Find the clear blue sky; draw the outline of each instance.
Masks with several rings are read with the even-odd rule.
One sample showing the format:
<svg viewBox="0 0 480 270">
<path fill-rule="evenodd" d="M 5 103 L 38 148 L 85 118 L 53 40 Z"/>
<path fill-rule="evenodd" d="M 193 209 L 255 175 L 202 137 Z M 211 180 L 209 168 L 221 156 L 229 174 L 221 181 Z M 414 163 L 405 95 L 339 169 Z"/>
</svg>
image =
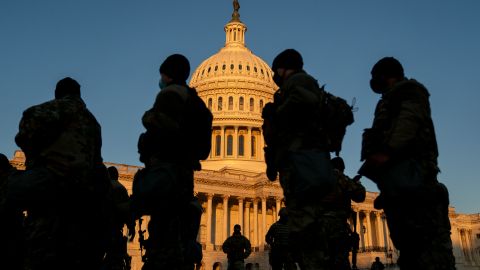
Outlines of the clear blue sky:
<svg viewBox="0 0 480 270">
<path fill-rule="evenodd" d="M 431 102 L 440 150 L 441 179 L 450 190 L 452 204 L 458 211 L 467 213 L 480 212 L 479 145 L 480 86 L 480 0 L 449 1 L 445 0 L 403 1 L 368 0 L 364 1 L 274 0 L 241 0 L 241 18 L 248 27 L 246 39 L 249 48 L 270 64 L 275 55 L 286 48 L 295 48 L 303 54 L 306 70 L 327 86 L 328 90 L 349 100 L 356 97 L 358 110 L 355 123 L 348 129 L 343 151 L 349 174 L 353 175 L 360 165 L 359 158 L 362 130 L 371 125 L 374 107 L 379 97 L 371 92 L 368 85 L 370 67 L 383 56 L 395 56 L 403 63 L 407 76 L 416 78 L 427 86 L 432 94 Z M 158 66 L 165 57 L 173 53 L 181 53 L 190 58 L 192 67 L 218 51 L 224 42 L 223 26 L 230 18 L 232 11 L 232 0 L 129 1 L 125 0 L 52 0 L 48 1 L 2 0 L 0 6 L 0 151 L 11 157 L 16 148 L 14 141 L 22 111 L 28 107 L 52 99 L 55 82 L 66 76 L 71 76 L 80 82 L 84 99 L 103 127 L 103 156 L 106 161 L 139 165 L 136 145 L 138 136 L 143 130 L 140 119 L 144 111 L 150 107 L 158 90 Z M 375 185 L 368 180 L 363 180 L 369 190 L 376 190 Z"/>
</svg>

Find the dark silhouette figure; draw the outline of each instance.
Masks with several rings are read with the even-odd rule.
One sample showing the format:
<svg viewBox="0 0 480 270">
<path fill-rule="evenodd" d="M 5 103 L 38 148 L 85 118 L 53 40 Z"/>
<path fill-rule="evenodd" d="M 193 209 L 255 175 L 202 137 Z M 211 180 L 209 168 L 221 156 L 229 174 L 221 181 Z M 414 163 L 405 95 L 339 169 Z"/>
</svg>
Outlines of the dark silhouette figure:
<svg viewBox="0 0 480 270">
<path fill-rule="evenodd" d="M 336 157 L 331 160 L 334 170 L 334 174 L 337 180 L 333 191 L 322 200 L 323 207 L 330 213 L 324 218 L 328 221 L 327 232 L 330 262 L 332 269 L 345 270 L 350 270 L 349 253 L 352 248 L 355 236 L 349 226 L 347 220 L 352 214 L 351 201 L 359 203 L 363 202 L 366 197 L 366 189 L 360 182 L 360 176 L 357 176 L 352 179 L 344 174 L 345 165 L 342 157 Z"/>
<path fill-rule="evenodd" d="M 24 230 L 23 228 L 24 216 L 21 209 L 6 204 L 8 177 L 12 174 L 16 172 L 16 170 L 10 163 L 8 159 L 4 154 L 0 154 L 0 231 L 3 235 L 2 240 L 2 245 L 0 245 L 0 261 L 2 265 L 6 269 L 18 270 L 23 269 L 24 243 Z"/>
<path fill-rule="evenodd" d="M 376 257 L 374 262 L 373 262 L 371 266 L 371 270 L 384 270 L 385 268 L 384 264 L 381 262 L 379 257 Z"/>
<path fill-rule="evenodd" d="M 290 231 L 287 223 L 288 219 L 288 212 L 286 208 L 281 208 L 279 212 L 280 220 L 272 224 L 267 233 L 265 239 L 267 244 L 269 244 L 271 248 L 269 256 L 269 262 L 273 270 L 279 270 L 283 269 L 288 270 L 295 270 L 297 269 L 292 252 L 289 246 L 289 237 Z"/>
<path fill-rule="evenodd" d="M 110 240 L 106 255 L 104 259 L 104 270 L 130 270 L 131 257 L 127 254 L 127 237 L 125 236 L 123 231 L 124 225 L 127 225 L 128 233 L 131 242 L 135 235 L 135 221 L 133 215 L 130 210 L 129 197 L 127 190 L 118 180 L 119 176 L 117 168 L 113 166 L 107 168 L 112 187 L 110 194 L 111 206 L 111 225 Z"/>
<path fill-rule="evenodd" d="M 140 135 L 138 146 L 141 161 L 145 164 L 145 169 L 139 171 L 134 178 L 132 200 L 132 206 L 137 219 L 144 215 L 150 215 L 151 219 L 148 225 L 149 238 L 145 245 L 146 251 L 143 269 L 193 269 L 195 263 L 200 263 L 202 256 L 201 246 L 196 242 L 200 222 L 201 208 L 193 193 L 193 171 L 201 169 L 199 161 L 208 158 L 211 146 L 211 127 L 213 116 L 204 103 L 198 96 L 195 89 L 188 87 L 186 83 L 190 70 L 190 65 L 186 57 L 177 53 L 166 58 L 159 68 L 161 77 L 159 85 L 161 89 L 155 100 L 153 107 L 144 114 L 142 121 L 146 131 Z"/>
<path fill-rule="evenodd" d="M 223 252 L 227 254 L 228 262 L 228 270 L 241 270 L 245 269 L 244 260 L 250 255 L 251 251 L 251 245 L 249 240 L 241 234 L 241 226 L 237 224 L 234 227 L 234 231 L 232 235 L 226 239 L 222 246 Z"/>
<path fill-rule="evenodd" d="M 429 93 L 425 87 L 416 80 L 405 78 L 402 65 L 394 57 L 384 57 L 372 67 L 370 85 L 374 92 L 382 95 L 377 105 L 374 120 L 371 128 L 365 130 L 363 135 L 362 160 L 365 161 L 359 173 L 365 175 L 376 183 L 381 193 L 374 203 L 376 208 L 384 209 L 392 240 L 396 248 L 400 250 L 399 266 L 403 269 L 428 269 L 445 270 L 455 269 L 455 263 L 450 236 L 451 229 L 448 214 L 449 201 L 447 188 L 436 179 L 439 169 L 437 163 L 438 152 L 429 101 Z"/>
<path fill-rule="evenodd" d="M 19 127 L 19 131 L 15 138 L 17 144 L 26 155 L 26 170 L 11 174 L 8 183 L 7 203 L 27 212 L 27 217 L 25 221 L 26 247 L 25 268 L 34 270 L 47 269 L 98 269 L 104 256 L 108 221 L 105 217 L 106 196 L 110 185 L 105 167 L 102 162 L 101 151 L 101 133 L 100 126 L 81 98 L 80 85 L 72 78 L 64 78 L 57 83 L 55 91 L 55 99 L 39 105 L 31 107 L 24 112 Z"/>
<path fill-rule="evenodd" d="M 303 59 L 299 52 L 293 49 L 287 49 L 281 53 L 273 60 L 272 69 L 274 73 L 273 80 L 279 87 L 274 96 L 274 103 L 267 103 L 261 114 L 264 120 L 263 129 L 264 138 L 267 146 L 265 150 L 265 159 L 267 166 L 267 176 L 271 181 L 275 181 L 278 175 L 284 194 L 286 206 L 289 214 L 288 223 L 290 231 L 290 244 L 299 259 L 299 266 L 303 269 L 331 269 L 332 259 L 328 245 L 328 231 L 332 220 L 328 218 L 330 210 L 328 205 L 322 200 L 334 191 L 336 183 L 333 167 L 330 161 L 330 152 L 340 152 L 342 139 L 347 125 L 353 123 L 353 115 L 350 108 L 343 100 L 328 93 L 319 85 L 316 79 L 306 73 L 303 69 Z M 337 113 L 339 108 L 345 108 L 341 113 Z M 346 115 L 349 119 L 342 117 Z"/>
</svg>

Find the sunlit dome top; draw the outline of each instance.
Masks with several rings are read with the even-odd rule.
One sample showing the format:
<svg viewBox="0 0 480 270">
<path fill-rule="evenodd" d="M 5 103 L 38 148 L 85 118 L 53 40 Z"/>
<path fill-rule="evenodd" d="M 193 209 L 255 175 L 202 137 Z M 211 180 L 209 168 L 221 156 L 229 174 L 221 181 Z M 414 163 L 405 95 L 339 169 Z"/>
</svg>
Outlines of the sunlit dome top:
<svg viewBox="0 0 480 270">
<path fill-rule="evenodd" d="M 201 63 L 192 75 L 190 83 L 191 87 L 197 87 L 209 83 L 227 80 L 244 80 L 265 86 L 266 87 L 272 89 L 276 88 L 272 78 L 272 71 L 265 61 L 253 54 L 245 45 L 245 33 L 247 29 L 246 25 L 241 22 L 239 18 L 238 7 L 232 15 L 231 21 L 225 25 L 224 29 L 226 34 L 226 39 L 225 46 L 218 52 Z M 202 91 L 201 87 L 196 90 Z"/>
</svg>

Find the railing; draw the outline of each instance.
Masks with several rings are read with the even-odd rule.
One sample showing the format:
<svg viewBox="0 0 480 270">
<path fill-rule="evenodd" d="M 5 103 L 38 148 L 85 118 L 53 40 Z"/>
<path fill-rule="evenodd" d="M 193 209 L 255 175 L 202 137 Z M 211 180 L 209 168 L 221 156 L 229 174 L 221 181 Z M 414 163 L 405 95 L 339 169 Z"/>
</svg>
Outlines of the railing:
<svg viewBox="0 0 480 270">
<path fill-rule="evenodd" d="M 387 252 L 387 248 L 386 247 L 374 246 L 368 246 L 366 247 L 360 247 L 358 251 L 358 253 L 378 252 Z"/>
</svg>

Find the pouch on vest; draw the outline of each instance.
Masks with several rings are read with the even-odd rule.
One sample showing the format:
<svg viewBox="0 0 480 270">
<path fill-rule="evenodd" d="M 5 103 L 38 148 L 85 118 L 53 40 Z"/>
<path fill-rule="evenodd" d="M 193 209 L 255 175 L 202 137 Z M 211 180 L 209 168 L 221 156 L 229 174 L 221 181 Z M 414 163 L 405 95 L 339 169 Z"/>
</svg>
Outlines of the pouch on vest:
<svg viewBox="0 0 480 270">
<path fill-rule="evenodd" d="M 132 205 L 136 216 L 150 215 L 154 212 L 161 211 L 161 207 L 168 208 L 168 205 L 175 204 L 176 199 L 175 198 L 179 193 L 178 189 L 177 170 L 176 165 L 172 163 L 161 163 L 154 166 L 140 170 L 135 174 L 132 187 Z"/>
<path fill-rule="evenodd" d="M 406 159 L 404 160 L 396 161 L 386 165 L 378 175 L 378 186 L 389 202 L 396 201 L 401 201 L 405 202 L 407 198 L 410 199 L 421 199 L 427 192 L 420 166 L 414 159 Z"/>
<path fill-rule="evenodd" d="M 320 199 L 332 191 L 335 184 L 335 179 L 329 153 L 316 150 L 300 150 L 289 153 L 289 158 L 292 165 L 292 172 L 291 172 L 293 192 L 297 200 L 302 201 L 307 201 Z"/>
</svg>

